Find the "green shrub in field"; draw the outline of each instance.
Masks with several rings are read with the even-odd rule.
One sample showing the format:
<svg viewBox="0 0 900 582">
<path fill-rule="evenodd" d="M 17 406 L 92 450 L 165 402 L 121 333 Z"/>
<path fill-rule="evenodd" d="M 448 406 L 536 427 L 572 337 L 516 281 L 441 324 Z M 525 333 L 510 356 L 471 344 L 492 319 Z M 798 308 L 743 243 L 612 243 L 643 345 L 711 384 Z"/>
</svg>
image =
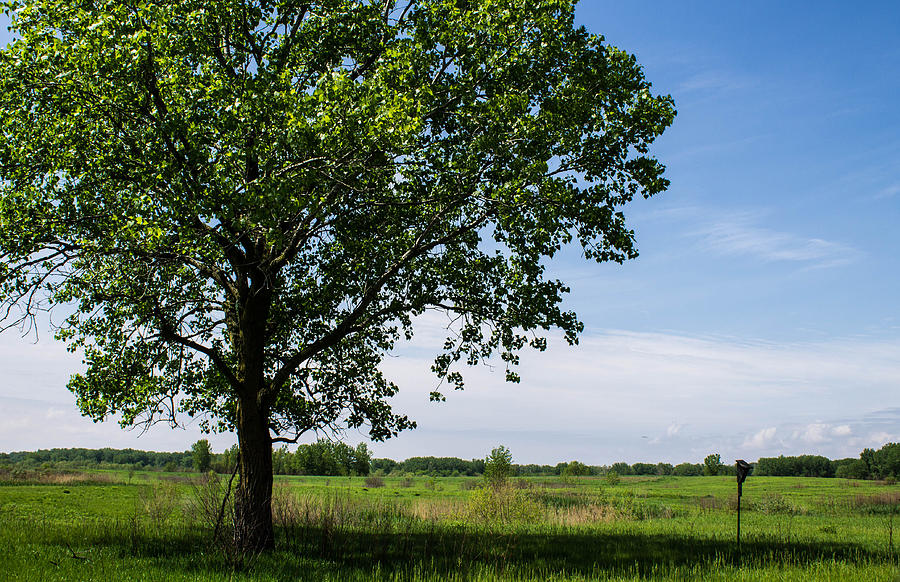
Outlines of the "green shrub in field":
<svg viewBox="0 0 900 582">
<path fill-rule="evenodd" d="M 721 460 L 720 454 L 716 453 L 708 455 L 704 460 L 703 469 L 704 475 L 713 476 L 717 475 L 722 471 L 723 467 Z"/>
<path fill-rule="evenodd" d="M 381 476 L 375 475 L 370 475 L 365 478 L 365 486 L 371 488 L 380 488 L 385 486 L 384 480 Z"/>
<path fill-rule="evenodd" d="M 188 519 L 209 528 L 217 531 L 222 527 L 230 527 L 229 519 L 232 514 L 230 491 L 231 484 L 214 472 L 210 472 L 191 482 L 190 491 L 186 505 L 186 510 Z"/>
<path fill-rule="evenodd" d="M 176 517 L 176 512 L 181 506 L 181 492 L 177 484 L 171 481 L 157 480 L 151 484 L 142 487 L 139 496 L 143 509 L 150 521 L 159 530 Z"/>
<path fill-rule="evenodd" d="M 491 454 L 485 459 L 484 478 L 491 487 L 499 488 L 505 486 L 512 470 L 512 456 L 510 451 L 506 447 L 501 445 L 491 451 Z"/>
<path fill-rule="evenodd" d="M 753 509 L 762 513 L 769 515 L 794 515 L 802 513 L 801 509 L 790 502 L 787 498 L 780 494 L 776 493 L 762 495 L 753 505 Z M 734 501 L 728 505 L 736 507 L 736 496 Z"/>
<path fill-rule="evenodd" d="M 620 481 L 620 476 L 615 470 L 611 470 L 606 474 L 605 479 L 607 485 L 613 486 L 617 485 Z"/>
<path fill-rule="evenodd" d="M 206 473 L 211 468 L 212 452 L 209 441 L 205 439 L 202 439 L 195 442 L 191 447 L 193 465 L 196 470 L 202 473 Z"/>
<path fill-rule="evenodd" d="M 474 490 L 469 499 L 467 509 L 468 516 L 475 520 L 487 523 L 503 523 L 537 521 L 543 514 L 543 506 L 534 499 L 527 489 L 516 488 L 508 485 L 497 487 L 481 487 Z"/>
</svg>

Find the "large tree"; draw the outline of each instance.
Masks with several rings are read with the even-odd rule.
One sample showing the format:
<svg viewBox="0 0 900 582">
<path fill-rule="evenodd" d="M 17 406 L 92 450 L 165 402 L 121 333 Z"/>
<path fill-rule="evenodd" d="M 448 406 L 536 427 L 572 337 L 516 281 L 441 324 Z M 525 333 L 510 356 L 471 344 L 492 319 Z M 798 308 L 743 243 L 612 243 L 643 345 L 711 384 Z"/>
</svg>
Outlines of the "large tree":
<svg viewBox="0 0 900 582">
<path fill-rule="evenodd" d="M 124 425 L 200 414 L 212 429 L 236 430 L 240 446 L 237 542 L 246 551 L 271 547 L 272 442 L 294 441 L 307 430 L 363 426 L 376 441 L 415 425 L 386 402 L 398 389 L 379 372 L 379 362 L 399 341 L 411 338 L 416 317 L 430 309 L 448 313 L 454 325 L 432 368 L 449 386 L 463 386 L 457 363 L 474 364 L 499 353 L 512 381 L 520 348 L 546 346 L 539 331 L 558 327 L 572 343 L 582 327 L 575 315 L 560 308 L 565 285 L 545 275 L 546 261 L 567 244 L 579 244 L 587 260 L 620 262 L 637 254 L 621 206 L 666 189 L 662 165 L 649 155 L 649 145 L 674 119 L 672 98 L 654 96 L 635 58 L 574 25 L 574 0 L 134 0 L 3 1 L 16 40 L 0 53 L 0 284 L 6 325 L 26 324 L 39 311 L 56 307 L 64 318 L 56 335 L 84 355 L 84 370 L 69 381 L 82 412 L 97 421 L 116 414 Z"/>
</svg>

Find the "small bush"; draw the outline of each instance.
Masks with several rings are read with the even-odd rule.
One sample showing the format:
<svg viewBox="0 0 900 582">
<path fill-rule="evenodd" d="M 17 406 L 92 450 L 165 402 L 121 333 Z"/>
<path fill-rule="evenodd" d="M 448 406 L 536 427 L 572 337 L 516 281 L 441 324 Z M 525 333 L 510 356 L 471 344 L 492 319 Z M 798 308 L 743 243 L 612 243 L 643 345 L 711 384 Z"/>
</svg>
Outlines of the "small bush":
<svg viewBox="0 0 900 582">
<path fill-rule="evenodd" d="M 413 487 L 414 483 L 413 479 L 409 477 L 407 477 L 398 483 L 399 487 L 408 488 L 409 488 Z"/>
<path fill-rule="evenodd" d="M 211 471 L 192 482 L 191 491 L 185 509 L 185 515 L 189 522 L 198 522 L 203 526 L 216 531 L 223 527 L 229 527 L 229 519 L 232 513 L 229 485 L 230 481 L 223 480 L 218 474 Z"/>
<path fill-rule="evenodd" d="M 620 477 L 618 473 L 614 470 L 610 470 L 605 477 L 605 481 L 608 485 L 613 486 L 617 485 L 620 481 Z"/>
<path fill-rule="evenodd" d="M 768 515 L 783 515 L 785 514 L 794 515 L 802 513 L 801 509 L 793 504 L 787 499 L 781 495 L 776 493 L 764 495 L 757 501 L 753 505 L 753 509 Z M 733 505 L 736 509 L 737 499 L 734 495 Z"/>
<path fill-rule="evenodd" d="M 528 491 L 507 486 L 486 486 L 474 490 L 469 499 L 467 511 L 470 517 L 475 520 L 487 523 L 502 523 L 535 521 L 543 515 L 543 507 L 529 495 Z"/>
<path fill-rule="evenodd" d="M 173 518 L 175 511 L 180 505 L 181 497 L 177 485 L 169 481 L 159 480 L 150 485 L 141 488 L 139 497 L 144 510 L 150 520 L 156 528 L 160 529 Z"/>
<path fill-rule="evenodd" d="M 369 488 L 380 488 L 385 486 L 384 480 L 381 476 L 375 475 L 370 475 L 365 478 L 365 486 Z"/>
<path fill-rule="evenodd" d="M 276 482 L 273 487 L 271 506 L 274 524 L 286 528 L 295 525 L 300 522 L 306 508 L 305 507 L 296 493 L 288 484 Z"/>
</svg>

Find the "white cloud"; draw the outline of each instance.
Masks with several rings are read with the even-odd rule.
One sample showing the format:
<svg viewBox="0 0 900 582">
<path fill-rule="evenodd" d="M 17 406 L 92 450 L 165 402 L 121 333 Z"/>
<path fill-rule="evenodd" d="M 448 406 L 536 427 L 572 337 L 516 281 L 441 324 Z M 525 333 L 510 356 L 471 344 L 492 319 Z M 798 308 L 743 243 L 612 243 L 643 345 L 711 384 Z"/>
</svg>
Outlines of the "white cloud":
<svg viewBox="0 0 900 582">
<path fill-rule="evenodd" d="M 900 373 L 900 340 L 851 339 L 791 344 L 659 333 L 609 332 L 585 336 L 576 348 L 552 342 L 547 353 L 523 354 L 520 386 L 503 383 L 503 369 L 462 369 L 468 380 L 466 392 L 448 394 L 448 402 L 437 406 L 425 404 L 426 395 L 435 382 L 428 373 L 428 361 L 406 356 L 387 361 L 384 370 L 402 386 L 397 404 L 419 421 L 419 429 L 404 442 L 404 437 L 385 446 L 394 452 L 412 446 L 428 431 L 466 430 L 474 437 L 486 429 L 510 436 L 502 443 L 522 451 L 523 434 L 548 435 L 539 445 L 530 442 L 531 462 L 551 462 L 559 456 L 580 458 L 596 463 L 630 460 L 696 461 L 710 452 L 721 451 L 723 458 L 820 453 L 834 458 L 859 455 L 852 435 L 870 433 L 872 422 L 884 422 L 883 415 L 871 418 L 870 402 L 879 402 L 887 409 L 900 403 L 895 387 Z M 483 444 L 480 450 L 451 453 L 464 456 L 483 455 L 495 442 Z M 410 454 L 435 454 L 419 448 Z M 420 347 L 416 355 L 429 351 Z"/>
<path fill-rule="evenodd" d="M 796 433 L 795 432 L 795 437 L 809 444 L 818 444 L 829 441 L 829 426 L 823 423 L 814 423 L 805 427 L 805 429 Z"/>
<path fill-rule="evenodd" d="M 668 427 L 666 432 L 666 436 L 671 438 L 677 435 L 684 426 L 683 424 L 673 423 Z"/>
<path fill-rule="evenodd" d="M 881 431 L 870 434 L 868 440 L 870 446 L 876 447 L 880 447 L 889 442 L 894 441 L 896 437 L 887 432 Z"/>
<path fill-rule="evenodd" d="M 429 403 L 428 394 L 438 383 L 428 368 L 444 336 L 444 320 L 426 318 L 413 346 L 384 361 L 383 371 L 402 388 L 394 400 L 396 410 L 418 421 L 419 429 L 373 447 L 377 456 L 450 455 L 467 458 L 482 457 L 499 443 L 510 447 L 520 462 L 557 462 L 574 458 L 594 464 L 614 462 L 697 462 L 711 452 L 720 452 L 724 458 L 806 453 L 856 457 L 863 446 L 880 446 L 893 438 L 900 413 L 900 398 L 896 391 L 896 378 L 900 377 L 900 339 L 867 340 L 863 338 L 791 344 L 662 333 L 641 333 L 613 330 L 584 336 L 578 347 L 551 340 L 547 353 L 531 352 L 522 355 L 521 384 L 506 384 L 503 365 L 462 370 L 469 382 L 463 393 L 448 392 L 446 404 Z M 29 345 L 0 352 L 5 375 L 0 401 L 0 441 L 5 450 L 68 446 L 126 446 L 162 450 L 184 450 L 200 436 L 195 426 L 184 432 L 160 427 L 138 439 L 138 432 L 123 432 L 112 422 L 97 425 L 79 416 L 72 395 L 64 388 L 67 375 L 77 368 L 71 357 L 53 360 L 49 350 Z M 218 451 L 234 440 L 227 434 L 214 443 Z M 347 437 L 361 441 L 364 435 L 353 433 Z"/>
<path fill-rule="evenodd" d="M 770 445 L 774 440 L 777 430 L 775 426 L 763 429 L 751 436 L 745 439 L 742 446 L 747 448 L 758 449 L 762 449 Z"/>
</svg>

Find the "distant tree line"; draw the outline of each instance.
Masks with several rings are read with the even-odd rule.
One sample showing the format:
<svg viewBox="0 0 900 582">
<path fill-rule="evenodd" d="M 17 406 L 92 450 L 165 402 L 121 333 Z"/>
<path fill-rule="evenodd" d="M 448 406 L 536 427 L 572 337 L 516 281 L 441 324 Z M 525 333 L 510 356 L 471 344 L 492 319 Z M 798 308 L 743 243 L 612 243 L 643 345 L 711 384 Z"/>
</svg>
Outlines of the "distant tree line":
<svg viewBox="0 0 900 582">
<path fill-rule="evenodd" d="M 754 466 L 753 475 L 760 476 L 792 476 L 815 477 L 832 477 L 854 479 L 900 479 L 900 443 L 888 443 L 877 450 L 867 448 L 862 451 L 859 458 L 849 458 L 833 460 L 817 455 L 783 456 L 768 458 L 760 458 Z"/>
<path fill-rule="evenodd" d="M 782 456 L 770 458 L 760 458 L 756 463 L 752 474 L 756 476 L 792 476 L 815 477 L 835 477 L 835 466 L 836 462 L 822 456 L 812 455 L 802 455 L 800 456 Z"/>
<path fill-rule="evenodd" d="M 120 469 L 125 468 L 138 470 L 175 471 L 185 471 L 193 468 L 223 472 L 230 472 L 237 460 L 237 446 L 233 447 L 220 454 L 212 454 L 208 447 L 208 441 L 202 440 L 194 444 L 191 450 L 183 452 L 159 452 L 130 449 L 112 449 L 60 448 L 4 453 L 0 453 L 0 466 L 13 466 L 26 469 L 48 468 L 61 469 Z"/>
<path fill-rule="evenodd" d="M 97 449 L 75 448 L 56 448 L 25 452 L 0 453 L 0 465 L 14 465 L 24 468 L 37 468 L 43 466 L 78 469 L 85 468 L 106 468 L 110 469 L 128 466 L 145 469 L 163 470 L 167 466 L 176 470 L 186 470 L 193 466 L 193 451 L 177 452 L 158 452 L 130 449 L 117 449 L 107 448 Z"/>
<path fill-rule="evenodd" d="M 372 471 L 382 475 L 425 475 L 438 477 L 443 476 L 479 476 L 483 474 L 485 463 L 484 459 L 465 460 L 454 457 L 412 457 L 403 461 L 399 462 L 385 458 L 372 459 Z"/>
<path fill-rule="evenodd" d="M 373 459 L 365 443 L 353 447 L 341 442 L 320 440 L 314 443 L 300 445 L 293 451 L 283 446 L 273 452 L 273 469 L 276 474 L 294 475 L 348 476 L 375 473 L 382 475 L 483 476 L 485 469 L 485 459 L 466 460 L 454 457 L 412 457 L 400 462 L 385 458 Z M 200 440 L 186 452 L 158 452 L 129 449 L 112 449 L 58 448 L 24 452 L 0 453 L 0 466 L 14 466 L 27 469 L 44 468 L 69 469 L 127 469 L 167 471 L 208 470 L 229 474 L 236 466 L 239 451 L 236 445 L 220 454 L 212 454 L 208 441 Z M 763 457 L 753 464 L 752 476 L 767 476 L 832 477 L 855 479 L 900 479 L 900 443 L 889 443 L 877 450 L 867 448 L 856 458 L 833 460 L 817 455 Z M 528 477 L 539 476 L 602 476 L 612 473 L 622 476 L 698 476 L 708 474 L 735 475 L 734 465 L 721 463 L 718 454 L 708 455 L 703 463 L 633 463 L 618 462 L 611 465 L 590 466 L 575 460 L 554 465 L 510 464 L 510 476 Z"/>
<path fill-rule="evenodd" d="M 301 445 L 292 453 L 285 445 L 273 452 L 273 470 L 275 474 L 288 475 L 347 476 L 360 475 L 364 476 L 369 474 L 372 462 L 371 455 L 365 443 L 360 443 L 357 447 L 353 448 L 342 442 L 336 442 L 319 439 L 316 443 Z"/>
<path fill-rule="evenodd" d="M 867 472 L 866 478 L 882 479 L 887 478 L 900 479 L 900 443 L 889 443 L 876 451 L 867 447 L 860 455 L 860 459 L 856 459 L 851 463 L 847 463 L 843 472 L 847 474 L 859 474 L 864 467 Z"/>
</svg>

